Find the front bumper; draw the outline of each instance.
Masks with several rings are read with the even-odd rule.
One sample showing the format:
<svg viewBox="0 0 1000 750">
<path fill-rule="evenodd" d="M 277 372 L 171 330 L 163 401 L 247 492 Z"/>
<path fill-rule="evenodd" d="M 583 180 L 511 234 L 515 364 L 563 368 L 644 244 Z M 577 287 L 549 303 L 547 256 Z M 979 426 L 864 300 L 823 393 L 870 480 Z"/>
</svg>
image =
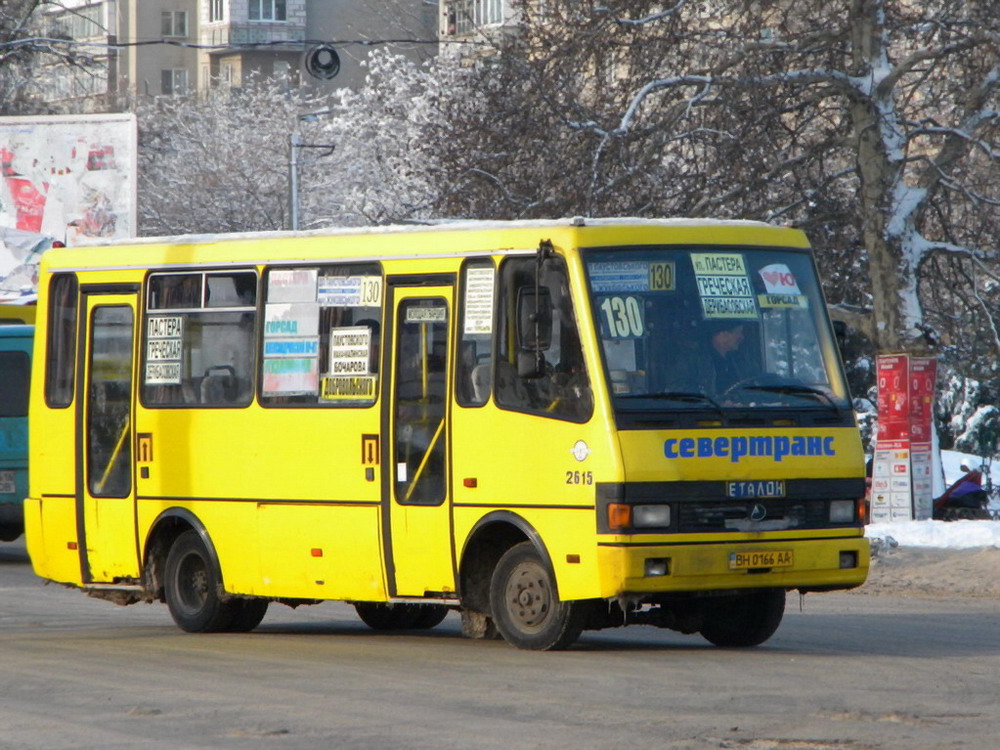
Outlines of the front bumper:
<svg viewBox="0 0 1000 750">
<path fill-rule="evenodd" d="M 758 588 L 776 588 L 814 590 L 856 588 L 866 580 L 870 558 L 869 543 L 861 534 L 821 538 L 736 538 L 684 542 L 680 540 L 640 540 L 636 537 L 606 539 L 599 542 L 598 552 L 602 574 L 601 588 L 606 598 L 650 594 Z M 734 554 L 743 555 L 755 552 L 791 553 L 791 564 L 772 567 L 734 568 L 731 561 Z"/>
</svg>

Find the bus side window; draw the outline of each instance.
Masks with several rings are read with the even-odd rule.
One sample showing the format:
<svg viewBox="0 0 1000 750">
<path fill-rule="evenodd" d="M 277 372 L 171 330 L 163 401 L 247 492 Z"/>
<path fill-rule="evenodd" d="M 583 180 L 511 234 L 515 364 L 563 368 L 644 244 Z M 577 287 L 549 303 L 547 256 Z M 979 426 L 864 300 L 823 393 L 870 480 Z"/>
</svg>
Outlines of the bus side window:
<svg viewBox="0 0 1000 750">
<path fill-rule="evenodd" d="M 536 258 L 508 258 L 500 267 L 500 330 L 496 368 L 495 393 L 498 406 L 504 408 L 579 422 L 586 422 L 593 413 L 593 397 L 583 357 L 580 337 L 570 294 L 564 261 L 558 257 L 546 259 L 540 270 L 539 285 L 547 289 L 552 308 L 552 325 L 551 338 L 541 353 L 543 360 L 542 372 L 536 377 L 524 377 L 518 374 L 518 355 L 524 355 L 517 334 L 517 300 L 521 289 L 535 290 Z"/>
<path fill-rule="evenodd" d="M 77 328 L 78 283 L 76 277 L 71 274 L 57 274 L 52 277 L 50 284 L 48 330 L 47 336 L 48 348 L 46 359 L 46 378 L 45 389 L 46 403 L 53 408 L 67 407 L 73 401 L 76 352 Z"/>
<path fill-rule="evenodd" d="M 378 394 L 381 341 L 383 279 L 380 264 L 364 262 L 321 266 L 268 268 L 264 278 L 265 309 L 263 347 L 260 360 L 262 390 L 259 398 L 264 406 L 284 406 L 339 408 L 369 408 L 375 404 Z"/>
<path fill-rule="evenodd" d="M 86 414 L 87 440 L 86 461 L 89 492 L 96 497 L 126 497 L 132 486 L 131 432 L 132 350 L 134 320 L 131 308 L 123 305 L 102 306 L 95 308 L 90 326 L 91 348 L 89 359 L 90 396 Z"/>
<path fill-rule="evenodd" d="M 488 401 L 492 387 L 493 342 L 495 299 L 495 269 L 492 259 L 468 261 L 463 268 L 460 308 L 458 360 L 456 366 L 456 399 L 461 406 L 482 406 Z"/>
<path fill-rule="evenodd" d="M 148 281 L 147 308 L 144 323 L 144 367 L 142 375 L 142 402 L 148 406 L 194 405 L 237 407 L 246 406 L 252 401 L 255 352 L 257 274 L 254 270 L 239 271 L 153 274 Z"/>
</svg>

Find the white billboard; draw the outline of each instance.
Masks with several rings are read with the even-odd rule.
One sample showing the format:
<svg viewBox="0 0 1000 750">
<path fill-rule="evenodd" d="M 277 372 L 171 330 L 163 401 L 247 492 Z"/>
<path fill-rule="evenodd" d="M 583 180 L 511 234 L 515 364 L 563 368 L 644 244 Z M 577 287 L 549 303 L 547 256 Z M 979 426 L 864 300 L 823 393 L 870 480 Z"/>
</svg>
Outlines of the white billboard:
<svg viewBox="0 0 1000 750">
<path fill-rule="evenodd" d="M 136 181 L 137 141 L 135 116 L 131 114 L 0 117 L 0 226 L 48 236 L 71 245 L 80 238 L 128 238 L 136 235 Z"/>
</svg>

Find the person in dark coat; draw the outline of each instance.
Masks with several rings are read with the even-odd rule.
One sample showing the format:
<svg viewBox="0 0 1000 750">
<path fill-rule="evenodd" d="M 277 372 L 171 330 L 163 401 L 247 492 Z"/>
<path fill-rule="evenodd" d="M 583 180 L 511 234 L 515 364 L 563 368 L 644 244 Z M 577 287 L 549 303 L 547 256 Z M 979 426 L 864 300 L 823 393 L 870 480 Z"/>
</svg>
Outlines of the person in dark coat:
<svg viewBox="0 0 1000 750">
<path fill-rule="evenodd" d="M 677 391 L 701 393 L 711 396 L 723 395 L 726 390 L 750 375 L 740 351 L 744 338 L 744 323 L 739 320 L 706 321 L 702 326 L 705 334 L 700 341 L 693 342 L 686 348 L 679 347 L 673 355 L 675 376 L 671 379 L 671 389 Z"/>
</svg>

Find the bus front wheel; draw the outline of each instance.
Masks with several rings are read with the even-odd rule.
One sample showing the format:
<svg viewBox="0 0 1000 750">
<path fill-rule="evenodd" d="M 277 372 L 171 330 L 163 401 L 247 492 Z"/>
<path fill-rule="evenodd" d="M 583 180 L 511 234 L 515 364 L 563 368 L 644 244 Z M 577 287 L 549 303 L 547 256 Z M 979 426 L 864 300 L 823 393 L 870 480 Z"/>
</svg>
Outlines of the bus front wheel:
<svg viewBox="0 0 1000 750">
<path fill-rule="evenodd" d="M 180 628 L 188 632 L 220 632 L 228 629 L 236 613 L 237 600 L 224 600 L 220 597 L 221 585 L 221 576 L 197 530 L 188 530 L 179 535 L 173 543 L 168 554 L 165 567 L 165 599 L 172 617 Z"/>
<path fill-rule="evenodd" d="M 258 626 L 267 612 L 269 603 L 267 599 L 257 598 L 244 598 L 232 600 L 228 603 L 232 609 L 232 618 L 226 629 L 230 632 L 250 632 Z"/>
<path fill-rule="evenodd" d="M 557 650 L 566 648 L 576 641 L 583 629 L 585 614 L 581 603 L 560 601 L 556 593 L 553 575 L 531 542 L 522 542 L 509 549 L 499 560 L 493 573 L 490 586 L 490 602 L 493 620 L 505 641 L 519 648 L 534 650 Z"/>
<path fill-rule="evenodd" d="M 700 632 L 704 638 L 716 646 L 741 648 L 757 646 L 770 638 L 778 628 L 782 619 L 785 607 L 785 591 L 781 589 L 766 589 L 719 601 L 705 613 Z"/>
</svg>

